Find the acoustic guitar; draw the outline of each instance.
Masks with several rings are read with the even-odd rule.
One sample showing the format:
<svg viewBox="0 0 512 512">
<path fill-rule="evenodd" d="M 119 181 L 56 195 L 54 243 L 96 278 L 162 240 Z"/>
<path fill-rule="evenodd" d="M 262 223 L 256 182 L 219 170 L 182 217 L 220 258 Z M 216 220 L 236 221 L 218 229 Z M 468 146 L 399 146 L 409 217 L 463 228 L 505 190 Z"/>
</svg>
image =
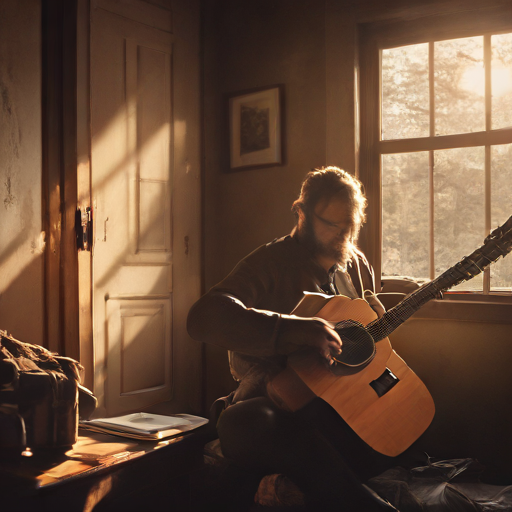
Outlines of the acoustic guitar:
<svg viewBox="0 0 512 512">
<path fill-rule="evenodd" d="M 390 456 L 397 456 L 410 446 L 427 428 L 434 417 L 435 409 L 433 400 L 425 385 L 392 348 L 388 335 L 430 300 L 440 296 L 442 292 L 479 274 L 491 263 L 512 251 L 512 216 L 507 222 L 493 231 L 485 240 L 482 246 L 432 281 L 425 284 L 379 318 L 365 299 L 351 299 L 342 295 L 332 296 L 307 292 L 292 314 L 304 317 L 318 317 L 331 322 L 343 342 L 342 353 L 336 357 L 336 364 L 329 368 L 313 348 L 296 351 L 288 356 L 287 368 L 272 379 L 268 386 L 269 395 L 284 407 L 293 411 L 299 409 L 317 395 L 329 403 L 362 440 L 378 452 Z"/>
</svg>

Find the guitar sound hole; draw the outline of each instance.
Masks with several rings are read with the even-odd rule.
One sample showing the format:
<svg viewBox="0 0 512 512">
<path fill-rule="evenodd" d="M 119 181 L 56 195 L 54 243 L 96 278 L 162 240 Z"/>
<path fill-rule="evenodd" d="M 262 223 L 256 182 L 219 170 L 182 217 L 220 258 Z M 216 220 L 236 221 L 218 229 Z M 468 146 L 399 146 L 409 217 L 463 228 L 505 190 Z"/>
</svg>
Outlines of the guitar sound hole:
<svg viewBox="0 0 512 512">
<path fill-rule="evenodd" d="M 398 377 L 396 377 L 387 367 L 382 375 L 373 381 L 369 383 L 370 385 L 375 391 L 379 397 L 381 397 L 391 390 L 399 381 Z"/>
<path fill-rule="evenodd" d="M 369 363 L 373 358 L 375 354 L 375 344 L 373 339 L 363 325 L 358 322 L 351 320 L 344 320 L 335 324 L 335 329 L 342 341 L 342 351 L 340 355 L 336 357 L 336 361 L 341 364 L 353 367 L 360 367 Z"/>
</svg>

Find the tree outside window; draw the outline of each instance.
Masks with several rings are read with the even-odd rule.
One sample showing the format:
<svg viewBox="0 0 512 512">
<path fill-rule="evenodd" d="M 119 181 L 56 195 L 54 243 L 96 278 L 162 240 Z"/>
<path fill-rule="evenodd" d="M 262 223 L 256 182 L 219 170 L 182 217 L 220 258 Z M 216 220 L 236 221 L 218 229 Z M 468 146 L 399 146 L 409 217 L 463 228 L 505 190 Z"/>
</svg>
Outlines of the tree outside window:
<svg viewBox="0 0 512 512">
<path fill-rule="evenodd" d="M 428 41 L 415 44 L 380 49 L 380 139 L 378 145 L 381 174 L 382 275 L 433 279 L 479 246 L 490 231 L 507 220 L 512 212 L 512 32 L 506 33 L 483 33 L 469 37 Z M 498 262 L 483 274 L 459 286 L 457 290 L 468 290 L 486 293 L 512 289 L 512 256 Z"/>
</svg>

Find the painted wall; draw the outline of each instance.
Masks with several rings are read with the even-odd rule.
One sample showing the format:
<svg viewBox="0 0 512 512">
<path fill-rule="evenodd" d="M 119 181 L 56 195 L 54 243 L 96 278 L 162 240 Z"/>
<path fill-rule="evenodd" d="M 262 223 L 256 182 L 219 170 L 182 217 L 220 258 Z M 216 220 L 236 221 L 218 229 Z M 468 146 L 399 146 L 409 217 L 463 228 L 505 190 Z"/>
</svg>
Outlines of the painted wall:
<svg viewBox="0 0 512 512">
<path fill-rule="evenodd" d="M 298 192 L 303 177 L 311 168 L 325 163 L 325 41 L 323 32 L 324 16 L 322 2 L 302 0 L 300 9 L 294 0 L 247 2 L 228 0 L 223 2 L 206 2 L 205 88 L 206 198 L 206 285 L 211 286 L 225 275 L 238 260 L 257 246 L 289 232 L 294 222 L 290 207 Z M 224 95 L 235 92 L 275 84 L 285 84 L 285 166 L 229 173 L 227 134 L 225 130 L 227 104 Z M 223 258 L 211 257 L 221 253 Z"/>
<path fill-rule="evenodd" d="M 436 403 L 436 414 L 429 428 L 416 444 L 419 451 L 437 459 L 473 457 L 477 459 L 487 467 L 497 471 L 511 474 L 510 461 L 512 454 L 512 442 L 510 438 L 510 428 L 512 424 L 512 412 L 507 405 L 512 402 L 512 390 L 509 367 L 512 337 L 512 319 L 490 322 L 482 318 L 432 319 L 436 310 L 446 304 L 430 303 L 389 336 L 394 348 L 425 383 Z M 492 306 L 486 305 L 480 307 L 488 309 L 490 318 Z"/>
<path fill-rule="evenodd" d="M 290 207 L 298 194 L 303 177 L 311 168 L 325 165 L 325 119 L 326 97 L 324 17 L 323 3 L 315 0 L 301 0 L 299 9 L 295 0 L 245 2 L 227 1 L 206 1 L 204 5 L 205 65 L 204 79 L 205 183 L 204 229 L 205 233 L 205 285 L 207 289 L 223 278 L 239 260 L 258 246 L 289 233 L 295 223 Z M 284 83 L 285 165 L 229 173 L 227 130 L 227 103 L 225 95 L 236 91 Z M 231 389 L 234 384 L 227 370 L 226 352 L 207 346 L 207 404 Z"/>
<path fill-rule="evenodd" d="M 42 159 L 41 136 L 41 9 L 39 0 L 3 0 L 0 4 L 0 120 L 0 329 L 6 330 L 17 338 L 27 342 L 41 344 L 43 333 L 43 261 L 44 239 L 41 217 L 41 165 Z"/>
</svg>

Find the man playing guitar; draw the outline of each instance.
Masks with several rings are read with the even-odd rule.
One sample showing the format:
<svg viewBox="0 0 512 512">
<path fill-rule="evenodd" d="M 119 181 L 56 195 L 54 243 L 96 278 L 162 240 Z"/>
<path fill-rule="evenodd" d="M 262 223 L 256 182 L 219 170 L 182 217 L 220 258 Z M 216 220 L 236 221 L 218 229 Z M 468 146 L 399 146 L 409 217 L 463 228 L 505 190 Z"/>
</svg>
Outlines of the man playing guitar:
<svg viewBox="0 0 512 512">
<path fill-rule="evenodd" d="M 291 234 L 258 248 L 240 262 L 228 276 L 197 301 L 188 314 L 188 329 L 192 338 L 228 349 L 231 373 L 239 385 L 229 398 L 229 405 L 221 414 L 217 427 L 223 454 L 237 465 L 261 472 L 286 474 L 303 492 L 309 510 L 363 511 L 396 510 L 362 483 L 397 462 L 397 458 L 382 455 L 363 442 L 336 412 L 321 398 L 315 397 L 304 406 L 293 412 L 274 400 L 268 383 L 285 368 L 289 355 L 306 347 L 313 348 L 329 368 L 344 349 L 340 337 L 329 322 L 317 317 L 299 317 L 291 314 L 306 292 L 365 298 L 380 316 L 384 310 L 373 294 L 375 290 L 373 270 L 356 246 L 359 230 L 365 219 L 366 202 L 360 182 L 347 172 L 334 167 L 311 171 L 303 182 L 300 195 L 292 206 L 297 222 Z"/>
</svg>

